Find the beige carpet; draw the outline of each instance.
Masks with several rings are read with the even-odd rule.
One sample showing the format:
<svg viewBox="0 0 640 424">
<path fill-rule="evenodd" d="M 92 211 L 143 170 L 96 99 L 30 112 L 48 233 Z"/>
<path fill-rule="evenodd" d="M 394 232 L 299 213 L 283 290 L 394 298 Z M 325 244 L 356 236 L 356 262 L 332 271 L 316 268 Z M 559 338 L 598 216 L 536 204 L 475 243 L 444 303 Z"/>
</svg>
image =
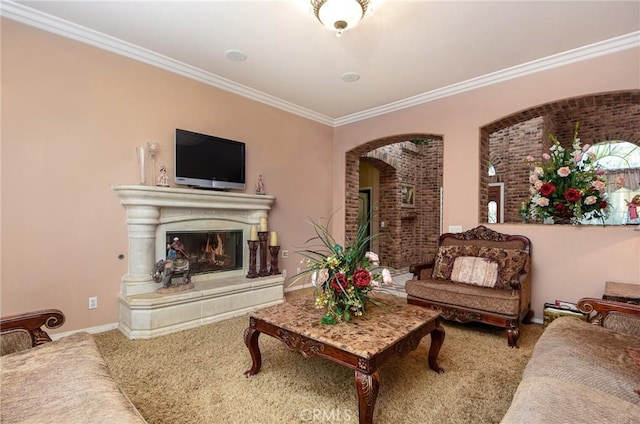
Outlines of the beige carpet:
<svg viewBox="0 0 640 424">
<path fill-rule="evenodd" d="M 305 359 L 299 354 L 290 352 L 276 339 L 261 334 L 262 369 L 255 377 L 247 378 L 243 375 L 252 362 L 243 340 L 243 332 L 248 324 L 248 317 L 241 317 L 149 340 L 129 340 L 116 330 L 96 335 L 97 342 L 116 380 L 150 424 L 213 423 L 289 423 L 324 422 L 358 423 L 357 400 L 353 371 L 320 358 Z M 425 337 L 418 348 L 406 356 L 390 362 L 380 369 L 380 389 L 374 417 L 376 424 L 479 423 L 497 423 L 506 412 L 536 340 L 542 334 L 542 325 L 523 325 L 519 349 L 508 348 L 504 330 L 480 325 L 461 325 L 445 322 L 446 337 L 439 356 L 439 363 L 445 370 L 445 374 L 436 374 L 428 368 L 426 360 L 431 338 Z"/>
</svg>

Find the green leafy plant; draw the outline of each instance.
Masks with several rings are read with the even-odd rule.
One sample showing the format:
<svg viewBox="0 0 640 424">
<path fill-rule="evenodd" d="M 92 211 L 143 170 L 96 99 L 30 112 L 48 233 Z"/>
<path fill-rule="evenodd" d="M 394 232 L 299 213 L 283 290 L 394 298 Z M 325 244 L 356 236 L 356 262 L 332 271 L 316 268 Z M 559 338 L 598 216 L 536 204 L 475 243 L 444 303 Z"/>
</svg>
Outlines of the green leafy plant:
<svg viewBox="0 0 640 424">
<path fill-rule="evenodd" d="M 326 313 L 320 321 L 325 324 L 336 324 L 341 321 L 349 321 L 355 316 L 361 316 L 365 313 L 367 302 L 380 304 L 381 300 L 373 298 L 376 291 L 382 290 L 384 285 L 390 285 L 392 281 L 390 270 L 379 267 L 379 259 L 377 254 L 367 251 L 367 247 L 375 237 L 367 234 L 368 222 L 359 226 L 354 240 L 344 246 L 338 244 L 325 225 L 320 222 L 310 221 L 316 235 L 305 242 L 309 247 L 299 252 L 304 257 L 302 261 L 307 268 L 295 278 L 294 283 L 302 278 L 309 278 L 314 286 L 314 294 L 316 306 L 326 308 Z"/>
</svg>

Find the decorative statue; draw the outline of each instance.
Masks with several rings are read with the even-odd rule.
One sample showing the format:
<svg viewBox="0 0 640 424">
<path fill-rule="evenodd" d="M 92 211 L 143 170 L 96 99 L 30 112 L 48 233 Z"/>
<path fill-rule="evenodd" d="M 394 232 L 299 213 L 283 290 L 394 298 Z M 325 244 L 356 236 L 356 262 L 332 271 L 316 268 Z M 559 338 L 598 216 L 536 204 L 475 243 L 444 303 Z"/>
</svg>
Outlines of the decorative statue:
<svg viewBox="0 0 640 424">
<path fill-rule="evenodd" d="M 163 283 L 163 288 L 168 288 L 174 286 L 180 286 L 190 284 L 191 280 L 190 273 L 189 259 L 184 250 L 184 244 L 176 237 L 173 242 L 168 248 L 167 259 L 158 261 L 154 266 L 152 274 L 153 280 L 157 283 Z M 182 279 L 180 283 L 174 285 L 172 282 L 172 278 L 174 274 L 179 274 L 182 273 Z"/>
<path fill-rule="evenodd" d="M 166 167 L 165 165 L 161 165 L 160 169 L 160 173 L 157 179 L 156 184 L 158 186 L 164 187 L 168 187 L 169 186 L 168 182 L 168 178 L 167 174 Z"/>
<path fill-rule="evenodd" d="M 256 184 L 256 194 L 262 195 L 266 194 L 265 192 L 263 178 L 261 174 L 260 174 L 258 178 L 258 180 Z"/>
</svg>

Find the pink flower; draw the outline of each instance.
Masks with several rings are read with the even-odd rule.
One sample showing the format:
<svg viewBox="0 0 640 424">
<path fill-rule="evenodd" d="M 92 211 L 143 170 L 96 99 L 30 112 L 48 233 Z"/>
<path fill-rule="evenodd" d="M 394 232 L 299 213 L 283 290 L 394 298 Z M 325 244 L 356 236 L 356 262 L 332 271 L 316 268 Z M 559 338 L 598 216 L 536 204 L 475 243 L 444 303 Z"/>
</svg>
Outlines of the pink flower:
<svg viewBox="0 0 640 424">
<path fill-rule="evenodd" d="M 571 171 L 569 167 L 562 167 L 557 170 L 557 174 L 561 177 L 566 177 L 570 175 L 571 173 Z"/>
<path fill-rule="evenodd" d="M 597 199 L 597 197 L 592 195 L 591 196 L 587 196 L 584 201 L 584 204 L 587 205 L 592 205 L 596 203 Z"/>
<path fill-rule="evenodd" d="M 599 168 L 596 172 L 597 175 L 601 176 L 606 174 L 606 170 L 600 169 Z"/>
<path fill-rule="evenodd" d="M 585 152 L 591 147 L 590 144 L 585 144 L 584 146 L 583 144 L 582 151 Z"/>
<path fill-rule="evenodd" d="M 388 285 L 392 284 L 392 279 L 391 274 L 389 270 L 385 268 L 382 271 L 383 282 Z"/>
<path fill-rule="evenodd" d="M 528 162 L 532 162 L 536 159 L 531 155 L 528 155 L 526 159 Z"/>
<path fill-rule="evenodd" d="M 368 259 L 373 266 L 379 266 L 379 258 L 377 254 L 373 252 L 366 252 L 365 257 L 366 258 Z"/>
<path fill-rule="evenodd" d="M 545 207 L 549 205 L 549 199 L 545 197 L 541 197 L 536 200 L 536 205 L 538 206 Z"/>
<path fill-rule="evenodd" d="M 606 188 L 606 184 L 603 182 L 599 180 L 595 180 L 597 181 L 592 181 L 591 185 L 597 190 L 601 192 Z"/>
<path fill-rule="evenodd" d="M 547 153 L 543 153 L 542 156 L 543 159 L 545 160 L 549 160 L 551 156 Z"/>
<path fill-rule="evenodd" d="M 540 190 L 543 184 L 543 182 L 539 180 L 534 183 L 534 186 L 536 190 Z"/>
<path fill-rule="evenodd" d="M 574 162 L 578 163 L 579 162 L 582 160 L 582 155 L 581 153 L 577 153 L 575 154 L 574 154 L 573 158 Z"/>
<path fill-rule="evenodd" d="M 317 283 L 321 285 L 327 281 L 329 277 L 329 273 L 328 269 L 325 268 L 320 270 L 317 277 Z"/>
<path fill-rule="evenodd" d="M 533 171 L 533 172 L 536 176 L 540 176 L 544 174 L 544 171 L 542 167 L 535 167 Z"/>
<path fill-rule="evenodd" d="M 529 178 L 529 182 L 532 184 L 533 184 L 537 183 L 535 182 L 540 180 L 538 178 L 535 174 L 531 174 Z"/>
</svg>

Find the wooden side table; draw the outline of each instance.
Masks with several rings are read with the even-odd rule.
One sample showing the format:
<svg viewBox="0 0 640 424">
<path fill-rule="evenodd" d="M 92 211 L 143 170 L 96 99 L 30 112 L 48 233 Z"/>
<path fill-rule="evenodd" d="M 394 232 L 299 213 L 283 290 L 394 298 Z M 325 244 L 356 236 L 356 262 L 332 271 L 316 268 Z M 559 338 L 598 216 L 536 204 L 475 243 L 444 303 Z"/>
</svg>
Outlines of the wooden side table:
<svg viewBox="0 0 640 424">
<path fill-rule="evenodd" d="M 606 300 L 609 300 L 627 303 L 631 304 L 640 305 L 640 285 L 636 284 L 612 282 L 606 282 L 605 292 L 602 298 Z"/>
</svg>

